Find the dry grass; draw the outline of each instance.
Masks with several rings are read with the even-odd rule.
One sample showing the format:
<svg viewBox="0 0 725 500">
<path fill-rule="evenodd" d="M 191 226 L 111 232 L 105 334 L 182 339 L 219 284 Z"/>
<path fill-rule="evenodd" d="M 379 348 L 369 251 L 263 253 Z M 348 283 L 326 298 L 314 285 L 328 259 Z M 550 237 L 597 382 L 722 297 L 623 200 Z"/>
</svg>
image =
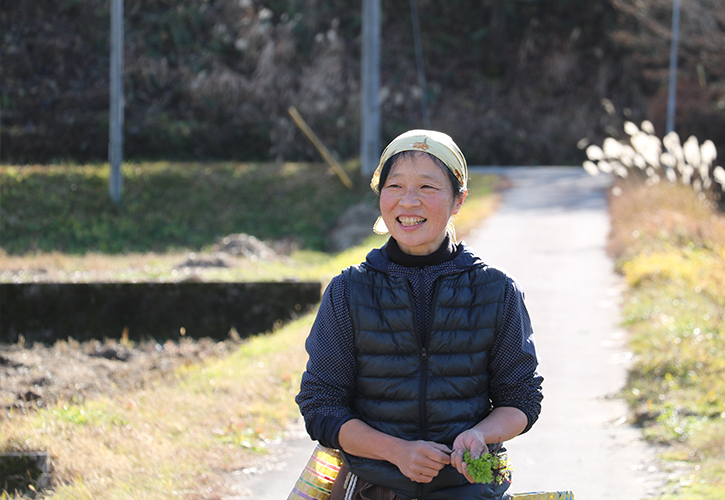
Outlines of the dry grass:
<svg viewBox="0 0 725 500">
<path fill-rule="evenodd" d="M 269 441 L 281 437 L 286 429 L 299 415 L 293 401 L 305 363 L 304 340 L 312 321 L 311 314 L 276 332 L 251 339 L 229 357 L 178 370 L 176 383 L 166 384 L 112 398 L 100 398 L 78 406 L 68 402 L 30 415 L 12 415 L 0 425 L 0 448 L 7 450 L 48 450 L 54 458 L 56 489 L 53 498 L 65 499 L 168 498 L 220 498 L 228 493 L 230 473 L 257 465 Z"/>
<path fill-rule="evenodd" d="M 662 498 L 684 500 L 720 499 L 725 497 L 725 484 L 722 479 L 725 468 L 725 443 L 721 437 L 725 428 L 725 261 L 725 216 L 687 187 L 667 183 L 648 187 L 627 183 L 616 186 L 622 194 L 611 197 L 612 231 L 611 252 L 619 258 L 618 266 L 629 286 L 624 309 L 625 323 L 632 333 L 630 343 L 635 356 L 625 393 L 646 437 L 667 446 L 662 458 L 673 467 L 669 487 Z"/>
<path fill-rule="evenodd" d="M 618 196 L 610 195 L 610 212 L 613 223 L 608 246 L 610 254 L 616 258 L 628 258 L 640 252 L 660 248 L 665 244 L 713 248 L 725 245 L 725 216 L 714 209 L 714 203 L 693 193 L 691 188 L 680 184 L 664 183 L 649 187 L 637 182 L 619 181 L 611 192 L 620 193 Z"/>
</svg>

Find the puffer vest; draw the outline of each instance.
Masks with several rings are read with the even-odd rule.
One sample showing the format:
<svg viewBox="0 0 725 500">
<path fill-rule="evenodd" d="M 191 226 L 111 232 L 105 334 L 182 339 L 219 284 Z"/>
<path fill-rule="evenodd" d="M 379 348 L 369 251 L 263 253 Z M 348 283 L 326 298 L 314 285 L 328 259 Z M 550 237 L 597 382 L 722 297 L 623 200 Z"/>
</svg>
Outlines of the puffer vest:
<svg viewBox="0 0 725 500">
<path fill-rule="evenodd" d="M 501 323 L 506 285 L 505 273 L 484 265 L 475 265 L 456 274 L 438 277 L 434 289 L 429 331 L 421 335 L 416 324 L 415 305 L 410 284 L 406 278 L 388 275 L 362 263 L 344 271 L 350 295 L 350 309 L 354 333 L 357 364 L 356 386 L 353 407 L 362 420 L 377 430 L 407 440 L 425 440 L 451 445 L 459 434 L 477 424 L 490 412 L 488 363 L 490 351 Z M 497 498 L 482 491 L 482 485 L 472 485 L 451 466 L 446 466 L 430 484 L 416 483 L 403 476 L 395 465 L 388 462 L 362 458 L 342 453 L 353 473 L 370 482 L 392 489 L 402 498 L 437 499 L 449 498 L 464 499 Z"/>
</svg>

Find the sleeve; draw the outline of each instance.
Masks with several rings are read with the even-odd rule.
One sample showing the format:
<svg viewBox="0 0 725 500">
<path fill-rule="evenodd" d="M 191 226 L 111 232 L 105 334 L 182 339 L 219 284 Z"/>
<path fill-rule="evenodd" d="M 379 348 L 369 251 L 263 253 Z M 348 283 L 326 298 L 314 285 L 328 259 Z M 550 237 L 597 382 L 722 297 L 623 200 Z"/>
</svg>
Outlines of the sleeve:
<svg viewBox="0 0 725 500">
<path fill-rule="evenodd" d="M 527 432 L 537 420 L 541 410 L 541 402 L 543 398 L 542 387 L 543 377 L 537 373 L 538 363 L 532 326 L 524 301 L 524 294 L 515 280 L 509 279 L 506 291 L 502 324 L 491 351 L 490 372 L 490 388 L 491 400 L 494 407 L 517 407 L 527 416 L 528 424 L 523 432 Z"/>
<path fill-rule="evenodd" d="M 306 342 L 306 347 L 309 357 L 306 369 L 302 376 L 300 391 L 295 399 L 304 418 L 306 429 L 312 439 L 327 447 L 339 449 L 338 437 L 340 428 L 345 422 L 355 417 L 351 407 L 355 381 L 356 369 L 352 324 L 348 307 L 349 295 L 346 282 L 343 276 L 339 275 L 333 279 L 325 291 L 316 318 Z"/>
</svg>

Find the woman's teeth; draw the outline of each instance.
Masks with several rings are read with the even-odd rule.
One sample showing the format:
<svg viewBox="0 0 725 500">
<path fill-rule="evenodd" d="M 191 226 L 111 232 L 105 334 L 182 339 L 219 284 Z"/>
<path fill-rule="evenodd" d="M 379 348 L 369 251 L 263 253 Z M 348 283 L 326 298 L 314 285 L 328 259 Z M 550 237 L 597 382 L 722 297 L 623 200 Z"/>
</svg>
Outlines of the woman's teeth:
<svg viewBox="0 0 725 500">
<path fill-rule="evenodd" d="M 398 220 L 403 226 L 412 226 L 417 225 L 423 222 L 425 222 L 425 218 L 400 217 L 399 217 Z"/>
</svg>

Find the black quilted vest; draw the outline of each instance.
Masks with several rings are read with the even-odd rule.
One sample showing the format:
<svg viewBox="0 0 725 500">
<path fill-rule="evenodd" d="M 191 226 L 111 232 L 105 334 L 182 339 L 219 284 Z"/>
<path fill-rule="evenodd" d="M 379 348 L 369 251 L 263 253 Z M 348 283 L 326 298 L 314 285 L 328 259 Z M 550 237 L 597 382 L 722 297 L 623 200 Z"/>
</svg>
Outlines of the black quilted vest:
<svg viewBox="0 0 725 500">
<path fill-rule="evenodd" d="M 481 264 L 455 274 L 439 277 L 434 289 L 430 331 L 421 335 L 416 326 L 415 305 L 410 286 L 406 278 L 387 275 L 364 264 L 344 270 L 350 294 L 350 310 L 354 332 L 357 363 L 356 390 L 353 403 L 355 412 L 369 425 L 385 433 L 408 440 L 430 440 L 451 446 L 458 435 L 478 423 L 490 412 L 488 363 L 490 350 L 501 323 L 507 277 L 502 272 Z M 467 499 L 497 498 L 492 491 L 484 492 L 481 485 L 471 485 L 452 466 L 446 466 L 432 482 L 424 485 L 410 481 L 391 463 L 343 454 L 354 474 L 373 483 L 390 488 L 403 498 L 436 499 L 452 498 Z"/>
</svg>

